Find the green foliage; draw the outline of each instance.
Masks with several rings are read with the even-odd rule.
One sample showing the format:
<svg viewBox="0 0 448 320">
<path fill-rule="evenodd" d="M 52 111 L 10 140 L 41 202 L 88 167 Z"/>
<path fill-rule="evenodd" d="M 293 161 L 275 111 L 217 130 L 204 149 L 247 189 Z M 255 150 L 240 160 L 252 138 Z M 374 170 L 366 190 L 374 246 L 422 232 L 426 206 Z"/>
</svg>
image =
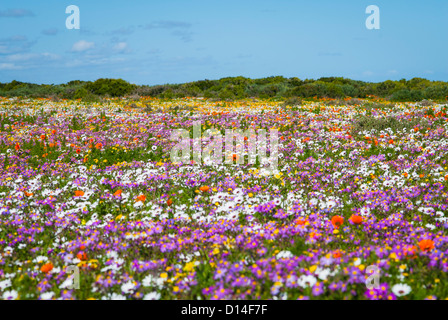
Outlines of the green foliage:
<svg viewBox="0 0 448 320">
<path fill-rule="evenodd" d="M 298 97 L 292 97 L 287 99 L 286 99 L 284 103 L 283 102 L 283 106 L 294 106 L 301 105 L 303 100 Z"/>
<path fill-rule="evenodd" d="M 94 102 L 105 96 L 114 97 L 119 97 L 132 95 L 157 97 L 165 99 L 188 97 L 203 97 L 213 99 L 227 100 L 251 98 L 282 99 L 291 97 L 310 98 L 324 98 L 341 99 L 349 97 L 354 98 L 365 98 L 371 95 L 396 101 L 421 101 L 425 99 L 429 100 L 446 101 L 448 97 L 448 83 L 439 81 L 432 81 L 420 78 L 404 79 L 397 81 L 388 80 L 380 83 L 371 83 L 338 77 L 325 77 L 315 80 L 311 79 L 287 78 L 280 76 L 252 79 L 239 76 L 223 78 L 218 80 L 203 80 L 181 84 L 169 84 L 150 86 L 139 86 L 131 84 L 122 79 L 99 79 L 93 82 L 87 82 L 76 80 L 60 85 L 42 85 L 20 82 L 15 80 L 9 83 L 0 83 L 0 96 L 35 97 L 49 97 L 55 100 L 59 98 L 72 99 L 80 99 Z"/>
<path fill-rule="evenodd" d="M 351 134 L 354 136 L 358 136 L 360 131 L 370 131 L 374 129 L 378 132 L 382 131 L 389 128 L 393 130 L 393 132 L 401 131 L 404 129 L 408 130 L 412 129 L 420 124 L 422 120 L 417 119 L 410 121 L 406 119 L 398 119 L 395 117 L 386 117 L 376 118 L 372 116 L 360 116 L 355 122 L 353 126 Z"/>
<path fill-rule="evenodd" d="M 102 96 L 107 95 L 114 97 L 117 97 L 129 95 L 135 88 L 135 86 L 121 79 L 99 79 L 94 82 L 86 85 L 85 88 L 86 89 L 94 94 Z"/>
<path fill-rule="evenodd" d="M 82 87 L 75 91 L 75 92 L 73 96 L 73 99 L 82 99 L 83 101 L 90 102 L 97 102 L 99 101 L 99 97 L 86 89 L 87 88 Z"/>
</svg>

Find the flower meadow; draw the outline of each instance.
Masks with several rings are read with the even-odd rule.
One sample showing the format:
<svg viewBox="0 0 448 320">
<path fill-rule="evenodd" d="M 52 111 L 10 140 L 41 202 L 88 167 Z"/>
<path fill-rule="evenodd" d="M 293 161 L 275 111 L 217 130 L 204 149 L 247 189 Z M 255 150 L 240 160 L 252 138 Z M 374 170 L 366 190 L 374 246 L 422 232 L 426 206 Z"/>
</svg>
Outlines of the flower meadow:
<svg viewBox="0 0 448 320">
<path fill-rule="evenodd" d="M 332 105 L 325 100 L 310 100 L 291 106 L 272 100 L 243 100 L 231 102 L 189 98 L 170 100 L 143 98 L 132 102 L 123 98 L 105 99 L 99 103 L 85 103 L 79 100 L 21 99 L 0 98 L 0 295 L 4 299 L 292 299 L 448 299 L 448 220 L 448 134 L 447 106 L 439 104 L 422 106 L 415 103 L 390 104 L 377 99 L 367 108 L 363 103 Z M 263 163 L 226 164 L 172 163 L 169 153 L 177 142 L 169 139 L 173 130 L 185 129 L 191 132 L 194 121 L 200 121 L 203 131 L 213 128 L 223 133 L 227 129 L 278 129 L 278 169 L 273 175 L 265 175 Z M 366 283 L 369 265 L 379 269 L 379 285 L 368 290 Z M 73 287 L 71 265 L 79 268 L 79 289 Z"/>
</svg>

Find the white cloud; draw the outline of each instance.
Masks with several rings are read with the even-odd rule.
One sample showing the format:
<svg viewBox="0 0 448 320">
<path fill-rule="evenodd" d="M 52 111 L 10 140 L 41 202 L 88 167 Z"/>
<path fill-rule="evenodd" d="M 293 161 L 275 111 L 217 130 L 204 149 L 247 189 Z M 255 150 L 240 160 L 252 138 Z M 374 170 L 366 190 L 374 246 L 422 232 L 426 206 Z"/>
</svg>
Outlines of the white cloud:
<svg viewBox="0 0 448 320">
<path fill-rule="evenodd" d="M 81 52 L 86 51 L 94 47 L 95 43 L 93 42 L 89 42 L 84 40 L 80 40 L 74 44 L 72 48 L 72 52 Z"/>
<path fill-rule="evenodd" d="M 109 65 L 115 63 L 121 63 L 126 60 L 124 58 L 120 58 L 98 57 L 85 57 L 87 58 L 80 59 L 76 59 L 68 61 L 65 63 L 65 67 L 71 68 L 75 67 L 79 67 L 97 65 Z"/>
<path fill-rule="evenodd" d="M 10 63 L 0 63 L 0 70 L 17 70 L 21 69 L 21 67 L 14 65 L 16 64 Z"/>
<path fill-rule="evenodd" d="M 0 17 L 11 17 L 15 18 L 28 17 L 34 16 L 34 13 L 28 10 L 24 9 L 7 9 L 9 10 L 1 11 L 0 12 Z"/>
<path fill-rule="evenodd" d="M 120 42 L 116 44 L 115 43 L 114 49 L 121 52 L 122 51 L 124 51 L 127 47 L 127 43 L 125 42 Z"/>
<path fill-rule="evenodd" d="M 21 53 L 17 54 L 13 54 L 5 57 L 7 61 L 15 62 L 20 61 L 24 62 L 28 61 L 47 60 L 52 61 L 60 59 L 60 56 L 56 54 L 50 53 Z"/>
</svg>

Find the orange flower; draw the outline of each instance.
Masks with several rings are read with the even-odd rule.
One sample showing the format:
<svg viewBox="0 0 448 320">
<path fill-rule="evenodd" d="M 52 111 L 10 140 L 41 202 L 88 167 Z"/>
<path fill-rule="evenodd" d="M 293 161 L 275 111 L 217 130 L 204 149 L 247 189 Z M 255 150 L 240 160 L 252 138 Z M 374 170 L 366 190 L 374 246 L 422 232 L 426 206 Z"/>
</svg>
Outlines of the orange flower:
<svg viewBox="0 0 448 320">
<path fill-rule="evenodd" d="M 25 191 L 24 194 L 28 197 L 32 196 L 33 194 L 34 193 L 29 193 Z"/>
<path fill-rule="evenodd" d="M 350 218 L 351 221 L 356 225 L 358 225 L 362 223 L 363 219 L 361 216 L 357 215 L 352 215 Z"/>
<path fill-rule="evenodd" d="M 332 223 L 334 227 L 338 228 L 342 225 L 344 220 L 343 217 L 339 216 L 338 217 L 337 215 L 332 217 L 331 222 Z"/>
<path fill-rule="evenodd" d="M 299 218 L 296 220 L 296 224 L 301 225 L 303 225 L 307 222 L 306 219 Z"/>
<path fill-rule="evenodd" d="M 84 191 L 78 190 L 77 190 L 75 192 L 75 197 L 85 196 L 83 195 L 85 194 Z"/>
<path fill-rule="evenodd" d="M 394 144 L 394 142 L 391 138 L 389 141 L 389 144 Z"/>
<path fill-rule="evenodd" d="M 167 205 L 170 206 L 171 206 L 173 202 L 172 199 L 168 199 L 167 201 Z"/>
<path fill-rule="evenodd" d="M 19 143 L 16 143 L 15 148 L 16 152 L 17 151 L 21 148 L 20 147 Z"/>
<path fill-rule="evenodd" d="M 78 154 L 82 151 L 79 149 L 80 148 L 76 149 L 76 153 Z"/>
<path fill-rule="evenodd" d="M 229 155 L 228 158 L 232 161 L 238 161 L 239 157 L 237 154 L 232 154 L 234 155 Z"/>
<path fill-rule="evenodd" d="M 113 195 L 116 196 L 121 196 L 122 192 L 122 190 L 120 189 L 116 191 Z"/>
<path fill-rule="evenodd" d="M 103 143 L 97 143 L 95 146 L 96 149 L 101 149 L 103 145 L 101 144 Z"/>
<path fill-rule="evenodd" d="M 333 253 L 333 258 L 340 258 L 342 255 L 340 251 L 338 249 L 337 251 Z"/>
<path fill-rule="evenodd" d="M 139 195 L 136 199 L 136 201 L 139 201 L 144 202 L 146 200 L 146 196 L 142 194 L 143 195 Z"/>
<path fill-rule="evenodd" d="M 43 134 L 39 137 L 43 140 L 47 139 L 45 138 L 47 137 Z"/>
<path fill-rule="evenodd" d="M 422 251 L 428 252 L 434 249 L 434 241 L 429 239 L 424 239 L 419 242 L 419 246 Z"/>
<path fill-rule="evenodd" d="M 49 262 L 45 264 L 41 267 L 41 272 L 46 273 L 50 272 L 53 268 L 53 264 L 50 262 Z"/>
<path fill-rule="evenodd" d="M 80 252 L 77 254 L 77 258 L 82 261 L 83 261 L 87 260 L 87 256 L 85 252 Z"/>
<path fill-rule="evenodd" d="M 201 190 L 199 191 L 206 192 L 210 189 L 209 186 L 202 186 L 199 188 Z"/>
</svg>

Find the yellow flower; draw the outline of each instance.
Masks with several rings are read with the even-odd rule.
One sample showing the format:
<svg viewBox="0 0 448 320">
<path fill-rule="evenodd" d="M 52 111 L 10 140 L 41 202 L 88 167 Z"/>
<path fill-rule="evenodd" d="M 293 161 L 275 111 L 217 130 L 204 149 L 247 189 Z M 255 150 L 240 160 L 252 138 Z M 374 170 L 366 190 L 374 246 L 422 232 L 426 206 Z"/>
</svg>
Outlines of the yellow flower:
<svg viewBox="0 0 448 320">
<path fill-rule="evenodd" d="M 186 264 L 183 269 L 188 272 L 192 271 L 194 269 L 195 263 L 196 262 L 190 262 Z"/>
</svg>

